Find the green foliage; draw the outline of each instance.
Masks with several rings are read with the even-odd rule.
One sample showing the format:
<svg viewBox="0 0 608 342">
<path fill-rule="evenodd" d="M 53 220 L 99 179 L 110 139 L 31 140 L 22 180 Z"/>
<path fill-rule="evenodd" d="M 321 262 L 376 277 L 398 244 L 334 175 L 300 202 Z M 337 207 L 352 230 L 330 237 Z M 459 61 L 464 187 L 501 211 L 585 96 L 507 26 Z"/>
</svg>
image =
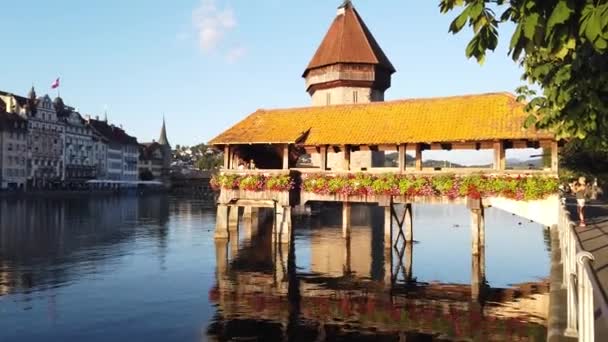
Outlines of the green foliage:
<svg viewBox="0 0 608 342">
<path fill-rule="evenodd" d="M 467 23 L 475 34 L 466 48 L 466 57 L 475 57 L 482 64 L 487 50 L 493 51 L 497 46 L 499 25 L 508 22 L 516 24 L 510 43 L 510 56 L 524 66 L 523 80 L 542 87 L 542 94 L 538 95 L 525 85 L 517 90 L 521 99 L 530 100 L 526 108 L 530 114 L 525 123 L 527 127 L 533 125 L 542 129 L 550 129 L 560 138 L 584 138 L 586 146 L 597 146 L 608 150 L 608 56 L 608 0 L 548 0 L 544 1 L 528 0 L 440 0 L 440 12 L 446 13 L 458 7 L 464 8 L 450 25 L 449 31 L 455 34 L 461 31 Z M 503 11 L 500 16 L 495 15 L 496 11 Z"/>
<path fill-rule="evenodd" d="M 220 167 L 223 163 L 223 155 L 219 154 L 204 154 L 196 161 L 196 165 L 199 170 L 215 170 Z"/>
</svg>

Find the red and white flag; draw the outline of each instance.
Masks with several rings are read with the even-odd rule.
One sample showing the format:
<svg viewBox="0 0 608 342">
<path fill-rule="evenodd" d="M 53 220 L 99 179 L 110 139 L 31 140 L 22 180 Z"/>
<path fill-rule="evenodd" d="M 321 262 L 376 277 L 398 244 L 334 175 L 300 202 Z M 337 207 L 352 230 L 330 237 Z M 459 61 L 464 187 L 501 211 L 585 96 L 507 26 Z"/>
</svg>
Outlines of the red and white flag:
<svg viewBox="0 0 608 342">
<path fill-rule="evenodd" d="M 60 85 L 60 78 L 58 78 L 51 84 L 51 88 L 54 89 L 58 88 Z"/>
</svg>

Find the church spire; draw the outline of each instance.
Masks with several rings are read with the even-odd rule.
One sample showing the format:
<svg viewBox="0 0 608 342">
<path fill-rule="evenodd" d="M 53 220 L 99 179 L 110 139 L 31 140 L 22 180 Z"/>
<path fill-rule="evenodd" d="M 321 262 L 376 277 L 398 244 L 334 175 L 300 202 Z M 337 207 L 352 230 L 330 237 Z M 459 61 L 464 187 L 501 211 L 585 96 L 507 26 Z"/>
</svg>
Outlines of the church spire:
<svg viewBox="0 0 608 342">
<path fill-rule="evenodd" d="M 161 145 L 165 145 L 169 146 L 170 145 L 167 137 L 166 130 L 165 119 L 163 115 L 163 122 L 159 139 L 158 143 Z"/>
</svg>

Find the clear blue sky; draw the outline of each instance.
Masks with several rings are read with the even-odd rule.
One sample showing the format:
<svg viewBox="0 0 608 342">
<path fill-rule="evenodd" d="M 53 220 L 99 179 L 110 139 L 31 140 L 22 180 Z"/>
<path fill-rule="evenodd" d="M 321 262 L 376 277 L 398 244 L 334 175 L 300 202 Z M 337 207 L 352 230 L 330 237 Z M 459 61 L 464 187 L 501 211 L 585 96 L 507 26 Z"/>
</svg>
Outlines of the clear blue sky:
<svg viewBox="0 0 608 342">
<path fill-rule="evenodd" d="M 61 75 L 61 95 L 67 104 L 74 106 L 84 113 L 102 116 L 106 105 L 110 121 L 123 126 L 140 141 L 148 141 L 158 136 L 163 112 L 166 116 L 169 139 L 172 144 L 189 145 L 207 141 L 232 124 L 259 108 L 304 106 L 310 103 L 301 75 L 333 19 L 341 0 L 305 1 L 270 0 L 183 0 L 170 2 L 158 0 L 32 0 L 7 2 L 3 7 L 2 25 L 5 32 L 0 50 L 3 66 L 0 89 L 26 95 L 33 81 L 39 94 L 47 92 L 54 98 L 56 92 L 50 90 L 50 83 Z M 510 32 L 504 30 L 497 52 L 490 55 L 483 66 L 465 58 L 464 49 L 471 36 L 470 30 L 455 36 L 446 32 L 454 14 L 443 15 L 438 12 L 438 0 L 354 0 L 354 4 L 397 70 L 386 99 L 439 96 L 514 90 L 520 83 L 520 71 L 506 54 Z"/>
</svg>

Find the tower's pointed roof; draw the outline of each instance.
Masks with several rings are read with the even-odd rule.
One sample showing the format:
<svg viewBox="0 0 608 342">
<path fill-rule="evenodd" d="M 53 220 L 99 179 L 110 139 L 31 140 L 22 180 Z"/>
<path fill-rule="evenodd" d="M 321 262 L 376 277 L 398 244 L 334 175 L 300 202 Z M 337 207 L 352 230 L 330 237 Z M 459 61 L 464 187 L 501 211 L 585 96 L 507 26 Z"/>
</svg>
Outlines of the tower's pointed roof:
<svg viewBox="0 0 608 342">
<path fill-rule="evenodd" d="M 352 63 L 371 64 L 380 66 L 392 73 L 396 71 L 391 63 L 384 53 L 350 1 L 346 1 L 338 8 L 338 14 L 331 25 L 321 44 L 304 72 L 304 77 L 312 69 L 339 63 Z"/>
<path fill-rule="evenodd" d="M 161 145 L 170 145 L 168 140 L 166 132 L 165 121 L 164 116 L 163 118 L 163 122 L 160 135 L 158 142 Z"/>
</svg>

